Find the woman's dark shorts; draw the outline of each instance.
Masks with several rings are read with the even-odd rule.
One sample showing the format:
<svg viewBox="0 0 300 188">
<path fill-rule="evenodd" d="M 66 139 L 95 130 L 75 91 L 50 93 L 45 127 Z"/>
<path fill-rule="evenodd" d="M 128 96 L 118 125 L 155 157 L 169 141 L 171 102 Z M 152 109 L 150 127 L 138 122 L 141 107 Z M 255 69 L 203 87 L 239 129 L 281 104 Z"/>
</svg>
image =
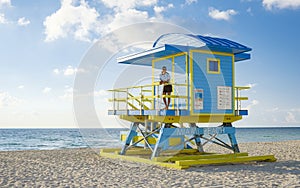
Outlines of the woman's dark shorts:
<svg viewBox="0 0 300 188">
<path fill-rule="evenodd" d="M 172 92 L 172 85 L 165 85 L 163 89 L 163 92 L 166 93 Z"/>
</svg>

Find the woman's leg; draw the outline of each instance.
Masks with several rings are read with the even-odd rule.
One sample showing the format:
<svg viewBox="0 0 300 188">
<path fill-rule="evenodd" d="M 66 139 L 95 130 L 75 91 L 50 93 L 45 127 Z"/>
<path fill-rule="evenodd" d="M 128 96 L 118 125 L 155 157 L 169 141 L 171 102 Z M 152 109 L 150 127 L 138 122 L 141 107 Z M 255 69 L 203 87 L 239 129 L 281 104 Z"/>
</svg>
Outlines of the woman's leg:
<svg viewBox="0 0 300 188">
<path fill-rule="evenodd" d="M 167 106 L 167 110 L 170 104 L 170 100 L 171 98 L 169 96 L 168 101 L 168 102 L 166 106 Z M 172 93 L 169 92 L 166 94 L 170 95 Z"/>
<path fill-rule="evenodd" d="M 163 97 L 163 101 L 166 107 L 164 108 L 167 108 L 167 104 L 166 99 L 167 98 Z M 163 95 L 166 95 L 166 92 L 163 92 Z"/>
</svg>

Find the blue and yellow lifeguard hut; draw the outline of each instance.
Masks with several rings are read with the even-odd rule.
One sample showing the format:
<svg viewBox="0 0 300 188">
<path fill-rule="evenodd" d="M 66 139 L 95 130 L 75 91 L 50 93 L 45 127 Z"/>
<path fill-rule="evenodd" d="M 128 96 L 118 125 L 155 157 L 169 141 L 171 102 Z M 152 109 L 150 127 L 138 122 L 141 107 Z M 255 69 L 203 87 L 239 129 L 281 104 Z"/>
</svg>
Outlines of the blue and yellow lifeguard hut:
<svg viewBox="0 0 300 188">
<path fill-rule="evenodd" d="M 116 151 L 115 156 L 128 158 L 134 160 L 150 160 L 130 155 L 148 153 L 151 161 L 172 167 L 179 168 L 186 168 L 192 165 L 228 162 L 242 162 L 256 160 L 275 161 L 274 156 L 262 156 L 250 157 L 240 152 L 235 135 L 235 129 L 231 124 L 236 121 L 241 120 L 243 116 L 248 115 L 248 111 L 241 108 L 241 101 L 249 99 L 241 95 L 241 90 L 249 89 L 249 87 L 240 87 L 235 85 L 235 62 L 249 60 L 251 48 L 227 39 L 207 36 L 188 34 L 170 33 L 160 36 L 154 43 L 151 49 L 137 53 L 117 58 L 118 63 L 152 67 L 152 83 L 145 85 L 114 89 L 110 90 L 112 94 L 112 109 L 107 112 L 111 115 L 117 115 L 122 119 L 132 122 L 129 131 L 121 132 L 121 140 L 124 144 L 120 150 Z M 163 66 L 166 66 L 171 76 L 171 82 L 173 89 L 172 95 L 162 95 L 162 87 L 159 83 L 158 76 Z M 219 155 L 208 155 L 204 151 L 203 146 L 208 143 L 213 143 L 231 150 L 233 154 Z M 162 98 L 171 98 L 171 103 L 167 111 L 163 107 Z M 112 150 L 103 149 L 101 155 L 113 157 Z M 218 123 L 218 127 L 204 126 L 204 123 Z M 220 135 L 228 135 L 227 141 L 218 137 Z M 170 157 L 170 153 L 180 154 L 181 158 L 177 156 Z M 203 159 L 213 158 L 214 160 L 203 161 Z"/>
</svg>

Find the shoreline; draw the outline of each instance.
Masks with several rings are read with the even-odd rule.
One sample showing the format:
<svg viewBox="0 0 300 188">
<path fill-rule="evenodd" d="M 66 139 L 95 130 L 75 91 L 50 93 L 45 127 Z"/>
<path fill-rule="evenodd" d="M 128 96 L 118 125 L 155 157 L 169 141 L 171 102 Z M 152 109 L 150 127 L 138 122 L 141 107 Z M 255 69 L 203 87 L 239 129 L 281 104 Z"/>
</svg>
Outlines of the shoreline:
<svg viewBox="0 0 300 188">
<path fill-rule="evenodd" d="M 99 150 L 100 153 L 100 149 L 107 148 L 111 148 L 109 147 L 93 148 L 89 146 L 85 146 L 87 147 L 70 148 L 63 148 L 47 149 L 33 149 L 17 150 L 0 150 L 0 154 L 2 152 L 17 152 L 34 151 L 52 151 L 69 150 L 86 149 Z M 239 145 L 247 144 L 264 143 L 273 143 L 290 142 L 300 142 L 300 140 L 285 140 L 283 141 L 272 141 L 264 142 L 266 141 L 252 142 L 239 142 Z M 212 143 L 207 143 L 210 144 Z M 121 149 L 121 144 L 120 147 Z"/>
<path fill-rule="evenodd" d="M 257 163 L 213 166 L 192 167 L 186 170 L 177 170 L 139 163 L 131 162 L 115 159 L 111 159 L 100 157 L 96 151 L 90 148 L 46 150 L 0 151 L 0 187 L 22 187 L 26 186 L 30 187 L 34 186 L 47 187 L 64 187 L 68 186 L 75 187 L 236 187 L 272 187 L 276 186 L 283 187 L 295 187 L 300 185 L 300 140 L 292 141 L 268 142 L 244 143 L 240 143 L 240 148 L 241 152 L 247 152 L 251 155 L 259 155 L 274 154 L 278 161 L 273 163 L 265 163 L 261 162 Z M 205 149 L 211 151 L 221 152 L 222 149 L 209 144 Z"/>
</svg>

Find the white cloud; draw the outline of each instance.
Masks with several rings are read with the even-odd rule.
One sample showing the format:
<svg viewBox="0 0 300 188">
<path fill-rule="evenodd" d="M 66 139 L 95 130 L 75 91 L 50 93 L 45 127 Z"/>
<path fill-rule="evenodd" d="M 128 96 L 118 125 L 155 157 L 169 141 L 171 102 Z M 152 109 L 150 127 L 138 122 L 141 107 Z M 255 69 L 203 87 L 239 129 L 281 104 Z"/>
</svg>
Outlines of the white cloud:
<svg viewBox="0 0 300 188">
<path fill-rule="evenodd" d="M 263 117 L 266 118 L 266 122 L 271 121 L 269 122 L 277 123 L 288 124 L 295 123 L 299 123 L 298 118 L 299 120 L 300 114 L 300 109 L 298 108 L 289 108 L 289 109 L 277 107 L 273 107 L 273 108 L 263 110 L 261 116 L 265 116 Z M 254 113 L 256 113 L 255 110 Z"/>
<path fill-rule="evenodd" d="M 64 71 L 64 75 L 67 76 L 75 75 L 77 71 L 77 68 L 73 68 L 72 66 L 68 66 Z"/>
<path fill-rule="evenodd" d="M 116 0 L 100 0 L 108 10 L 101 14 L 94 8 L 88 5 L 87 0 L 61 0 L 61 6 L 57 11 L 50 15 L 44 20 L 45 33 L 46 37 L 44 41 L 49 42 L 62 38 L 71 37 L 77 40 L 92 42 L 98 38 L 121 27 L 137 23 L 153 21 L 165 21 L 161 13 L 175 6 L 171 3 L 164 7 L 158 6 L 158 0 L 128 0 L 124 1 Z M 155 12 L 155 16 L 150 16 L 151 9 L 149 7 L 153 8 Z"/>
<path fill-rule="evenodd" d="M 8 6 L 6 7 L 11 7 L 11 1 L 9 0 L 0 0 L 0 8 L 3 7 Z"/>
<path fill-rule="evenodd" d="M 155 13 L 157 14 L 161 14 L 162 12 L 166 11 L 170 8 L 174 8 L 174 5 L 172 4 L 168 4 L 168 6 L 154 6 L 154 8 L 153 8 Z"/>
<path fill-rule="evenodd" d="M 24 101 L 16 97 L 12 96 L 7 92 L 0 92 L 0 107 L 9 107 L 18 105 Z"/>
<path fill-rule="evenodd" d="M 19 84 L 18 89 L 24 89 L 25 86 L 24 85 L 20 85 Z"/>
<path fill-rule="evenodd" d="M 295 116 L 292 112 L 287 112 L 286 116 L 285 117 L 286 122 L 289 123 L 296 123 L 297 122 Z"/>
<path fill-rule="evenodd" d="M 30 20 L 29 20 L 24 17 L 20 18 L 19 18 L 17 23 L 18 23 L 19 26 L 28 26 L 26 25 L 30 24 Z"/>
<path fill-rule="evenodd" d="M 103 29 L 104 33 L 113 31 L 121 27 L 136 23 L 138 23 L 156 20 L 163 20 L 162 16 L 156 13 L 160 13 L 164 11 L 169 8 L 172 8 L 173 4 L 170 4 L 165 8 L 157 6 L 158 0 L 146 0 L 148 1 L 140 0 L 128 0 L 124 1 L 114 0 L 102 0 L 102 1 L 106 7 L 111 8 L 115 11 L 114 12 L 113 15 L 109 15 L 107 16 L 107 20 L 103 21 L 108 24 L 105 27 L 105 29 Z M 157 17 L 150 17 L 148 12 L 145 10 L 140 10 L 140 8 L 145 7 L 152 7 L 152 5 Z"/>
<path fill-rule="evenodd" d="M 2 13 L 0 13 L 0 24 L 5 24 L 9 23 L 7 19 L 6 19 L 4 14 Z"/>
<path fill-rule="evenodd" d="M 274 8 L 283 9 L 288 8 L 297 9 L 295 8 L 300 8 L 300 0 L 263 0 L 262 3 L 265 8 L 269 10 L 272 10 Z"/>
<path fill-rule="evenodd" d="M 77 73 L 81 73 L 86 72 L 82 69 L 73 68 L 72 66 L 69 66 L 63 71 L 65 76 L 71 76 L 76 74 Z"/>
<path fill-rule="evenodd" d="M 48 87 L 46 87 L 41 91 L 45 94 L 49 93 L 52 89 Z"/>
<path fill-rule="evenodd" d="M 60 75 L 60 70 L 56 68 L 56 69 L 53 70 L 53 73 L 58 75 L 59 73 Z"/>
<path fill-rule="evenodd" d="M 219 20 L 226 20 L 226 21 L 230 20 L 231 16 L 233 16 L 237 14 L 237 11 L 236 11 L 232 9 L 227 10 L 225 11 L 221 11 L 212 7 L 210 7 L 209 10 L 209 16 L 214 19 Z"/>
<path fill-rule="evenodd" d="M 86 72 L 85 70 L 81 69 L 79 69 L 70 65 L 68 66 L 67 67 L 67 68 L 60 70 L 57 68 L 53 69 L 53 73 L 57 75 L 59 75 L 61 73 L 66 76 L 71 76 L 76 74 L 77 73 L 81 73 Z"/>
<path fill-rule="evenodd" d="M 160 14 L 162 12 L 166 10 L 166 7 L 162 6 L 154 6 L 154 11 L 156 14 Z"/>
<path fill-rule="evenodd" d="M 199 1 L 197 0 L 186 0 L 185 3 L 185 4 L 190 5 L 193 3 L 197 3 Z"/>
<path fill-rule="evenodd" d="M 107 26 L 107 31 L 109 32 L 124 26 L 129 25 L 133 23 L 136 23 L 143 22 L 149 19 L 149 16 L 147 11 L 141 11 L 134 9 L 129 9 L 126 11 L 124 11 L 116 13 L 114 17 L 111 21 Z"/>
<path fill-rule="evenodd" d="M 46 18 L 44 22 L 46 38 L 45 39 L 46 42 L 54 41 L 54 40 L 71 36 L 78 40 L 85 41 L 90 41 L 90 38 L 93 33 L 98 30 L 97 28 L 99 24 L 98 18 L 100 14 L 95 10 L 97 9 L 89 7 L 89 6 L 85 0 L 81 0 L 78 6 L 74 5 L 77 0 L 61 0 L 61 8 L 51 15 Z"/>
<path fill-rule="evenodd" d="M 168 3 L 168 8 L 174 8 L 175 7 L 174 4 L 170 3 L 169 5 Z"/>
<path fill-rule="evenodd" d="M 124 1 L 116 0 L 101 0 L 104 4 L 106 7 L 110 8 L 114 8 L 116 12 L 125 11 L 129 9 L 132 9 L 138 7 L 152 6 L 157 4 L 158 0 L 128 0 Z"/>
</svg>

